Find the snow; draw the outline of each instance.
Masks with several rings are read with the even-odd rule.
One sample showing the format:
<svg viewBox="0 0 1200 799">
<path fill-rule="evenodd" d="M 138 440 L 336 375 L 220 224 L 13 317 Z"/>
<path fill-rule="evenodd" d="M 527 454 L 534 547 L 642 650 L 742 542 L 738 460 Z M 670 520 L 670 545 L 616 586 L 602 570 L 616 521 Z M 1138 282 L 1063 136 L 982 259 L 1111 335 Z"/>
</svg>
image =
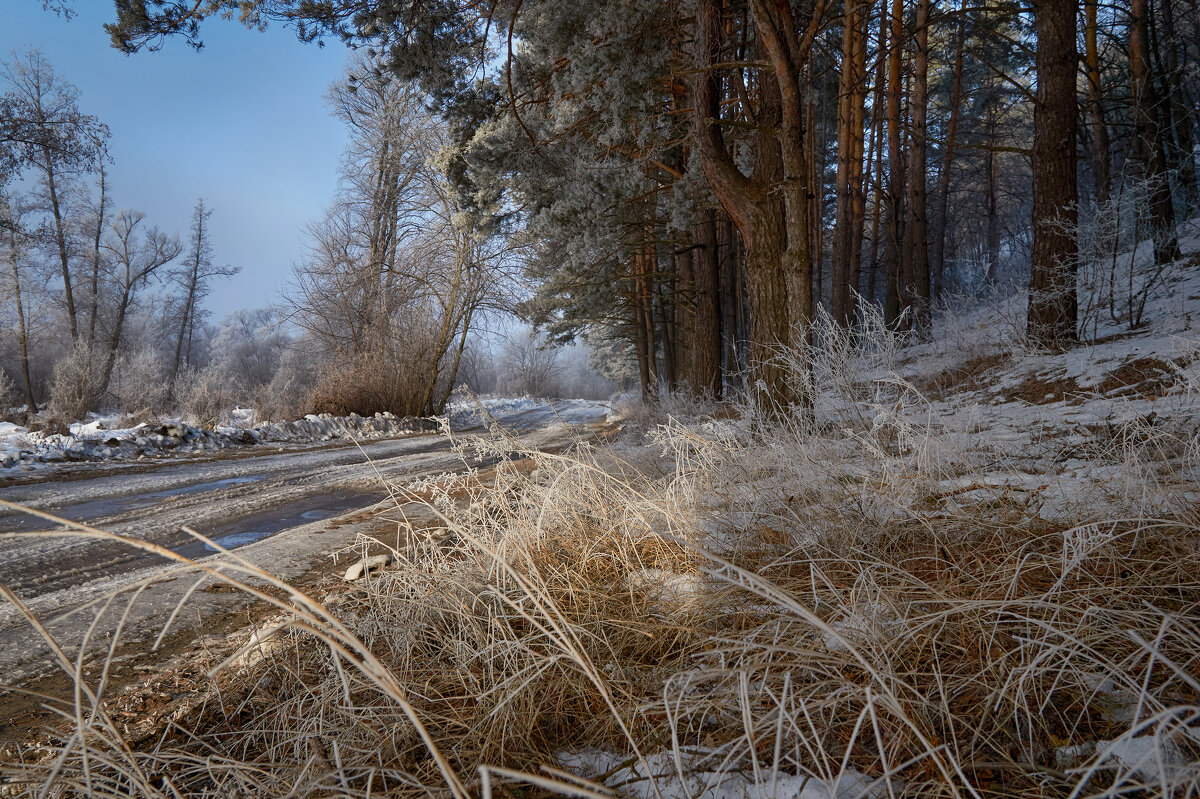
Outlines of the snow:
<svg viewBox="0 0 1200 799">
<path fill-rule="evenodd" d="M 526 396 L 518 398 L 490 396 L 468 396 L 454 398 L 446 407 L 446 416 L 452 429 L 461 430 L 484 425 L 494 421 L 510 428 L 527 429 L 534 427 L 545 427 L 561 421 L 569 424 L 594 423 L 606 420 L 611 411 L 611 404 L 604 401 L 538 398 Z"/>
<path fill-rule="evenodd" d="M 563 419 L 577 423 L 601 421 L 610 410 L 609 403 L 578 400 L 551 400 L 531 398 L 488 397 L 455 401 L 446 408 L 446 416 L 439 418 L 402 418 L 386 412 L 364 417 L 353 414 L 343 417 L 312 413 L 292 422 L 257 422 L 257 412 L 251 408 L 236 408 L 228 415 L 229 423 L 209 428 L 192 426 L 176 418 L 130 425 L 128 414 L 90 415 L 87 420 L 70 424 L 68 434 L 49 434 L 10 423 L 0 423 L 0 467 L 31 469 L 46 463 L 143 459 L 209 452 L 266 444 L 315 445 L 324 442 L 375 440 L 435 431 L 447 419 L 452 429 L 466 429 L 484 424 L 480 406 L 493 420 L 516 427 L 544 426 Z"/>
<path fill-rule="evenodd" d="M 1128 735 L 1111 741 L 1106 740 L 1062 747 L 1055 750 L 1056 764 L 1061 768 L 1080 772 L 1110 770 L 1116 768 L 1126 781 L 1138 781 L 1147 786 L 1173 786 L 1197 779 L 1200 765 L 1190 761 L 1175 741 L 1158 735 Z"/>
<path fill-rule="evenodd" d="M 433 420 L 396 417 L 384 412 L 373 417 L 310 415 L 298 421 L 239 425 L 254 422 L 253 410 L 239 409 L 232 416 L 233 423 L 208 429 L 189 425 L 177 419 L 154 423 L 145 422 L 124 427 L 129 417 L 122 415 L 92 415 L 88 420 L 71 424 L 67 434 L 45 433 L 5 422 L 0 429 L 0 466 L 33 468 L 40 464 L 82 461 L 124 460 L 167 457 L 171 455 L 201 453 L 264 444 L 312 445 L 322 442 L 349 440 L 370 440 L 431 431 L 437 426 Z"/>
<path fill-rule="evenodd" d="M 852 768 L 823 779 L 801 774 L 793 774 L 763 766 L 756 772 L 713 771 L 697 768 L 700 757 L 676 760 L 672 752 L 653 753 L 640 760 L 628 754 L 594 749 L 581 749 L 558 753 L 560 766 L 582 777 L 593 780 L 605 775 L 604 785 L 620 788 L 621 795 L 641 799 L 855 799 L 887 795 L 885 788 Z"/>
<path fill-rule="evenodd" d="M 938 314 L 930 340 L 864 359 L 862 379 L 871 380 L 881 398 L 872 403 L 849 402 L 835 391 L 825 391 L 818 404 L 823 414 L 835 420 L 859 413 L 874 424 L 872 438 L 888 432 L 903 456 L 923 458 L 947 476 L 934 490 L 948 496 L 943 507 L 979 501 L 985 493 L 1026 502 L 1046 521 L 1070 521 L 1086 508 L 1089 513 L 1154 513 L 1193 494 L 1200 464 L 1200 309 L 1200 270 L 1179 262 L 1146 305 L 1144 324 L 1134 331 L 1095 310 L 1084 331 L 1087 342 L 1060 353 L 1029 351 L 1023 344 L 1024 299 L 1020 296 L 957 304 L 955 313 Z M 1166 472 L 1152 450 L 1181 443 L 1195 450 L 1174 474 Z M 1200 253 L 1200 233 L 1194 224 L 1179 242 L 1186 258 Z M 1097 505 L 1097 496 L 1111 499 L 1107 508 Z M 1136 497 L 1148 483 L 1155 489 Z"/>
<path fill-rule="evenodd" d="M 466 428 L 485 424 L 485 414 L 493 417 L 508 416 L 518 413 L 535 409 L 549 403 L 549 400 L 532 398 L 528 396 L 517 398 L 486 396 L 484 397 L 464 397 L 452 400 L 447 406 L 446 411 L 452 427 L 456 429 Z"/>
</svg>

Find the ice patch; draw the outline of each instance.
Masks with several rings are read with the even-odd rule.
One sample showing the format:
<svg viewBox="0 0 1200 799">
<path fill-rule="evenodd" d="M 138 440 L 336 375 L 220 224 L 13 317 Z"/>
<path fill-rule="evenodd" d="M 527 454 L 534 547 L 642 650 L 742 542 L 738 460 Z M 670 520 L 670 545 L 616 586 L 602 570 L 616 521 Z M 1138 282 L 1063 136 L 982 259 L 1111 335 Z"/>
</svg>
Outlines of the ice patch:
<svg viewBox="0 0 1200 799">
<path fill-rule="evenodd" d="M 245 531 L 213 539 L 213 543 L 226 550 L 232 549 L 250 544 L 269 536 L 270 532 L 258 531 Z M 206 543 L 204 549 L 210 551 L 219 551 L 217 547 Z"/>
</svg>

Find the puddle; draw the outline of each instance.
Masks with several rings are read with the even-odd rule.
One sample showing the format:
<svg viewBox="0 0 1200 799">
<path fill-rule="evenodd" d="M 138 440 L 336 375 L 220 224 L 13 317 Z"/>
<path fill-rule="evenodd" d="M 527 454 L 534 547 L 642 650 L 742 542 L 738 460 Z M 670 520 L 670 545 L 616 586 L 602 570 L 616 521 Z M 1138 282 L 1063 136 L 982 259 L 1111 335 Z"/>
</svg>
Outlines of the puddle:
<svg viewBox="0 0 1200 799">
<path fill-rule="evenodd" d="M 208 529 L 199 528 L 198 531 L 227 549 L 235 549 L 250 544 L 291 528 L 313 521 L 330 518 L 344 512 L 368 506 L 385 498 L 380 492 L 305 497 L 249 516 Z M 178 547 L 173 547 L 174 552 L 189 558 L 201 557 L 214 551 L 212 547 L 193 541 Z"/>
<path fill-rule="evenodd" d="M 224 536 L 213 540 L 213 543 L 226 550 L 231 549 L 248 544 L 268 536 L 271 533 L 263 531 L 247 531 Z M 204 544 L 204 549 L 210 551 L 219 551 L 217 547 L 208 544 Z"/>
<path fill-rule="evenodd" d="M 311 510 L 303 512 L 299 515 L 301 519 L 308 521 L 314 521 L 329 518 L 335 515 L 333 511 L 327 510 Z"/>
<path fill-rule="evenodd" d="M 266 475 L 245 475 L 220 480 L 190 485 L 142 495 L 135 499 L 139 501 L 151 501 L 172 496 L 179 496 L 200 493 L 207 490 L 223 488 L 231 486 L 260 481 L 264 479 Z"/>
</svg>

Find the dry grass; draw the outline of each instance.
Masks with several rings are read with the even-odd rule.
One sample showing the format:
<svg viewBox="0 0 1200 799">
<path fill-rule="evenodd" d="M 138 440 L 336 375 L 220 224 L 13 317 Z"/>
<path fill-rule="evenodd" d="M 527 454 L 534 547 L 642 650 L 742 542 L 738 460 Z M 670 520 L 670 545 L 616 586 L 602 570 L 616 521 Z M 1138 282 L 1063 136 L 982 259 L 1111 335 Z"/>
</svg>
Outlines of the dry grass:
<svg viewBox="0 0 1200 799">
<path fill-rule="evenodd" d="M 1135 463 L 1123 506 L 1113 492 L 1076 496 L 1071 519 L 1047 512 L 1038 487 L 1004 484 L 942 436 L 937 420 L 897 411 L 919 391 L 887 373 L 864 385 L 862 359 L 881 369 L 894 350 L 887 341 L 853 341 L 823 330 L 816 380 L 836 396 L 822 418 L 686 418 L 640 413 L 649 437 L 597 447 L 581 442 L 562 454 L 527 452 L 507 438 L 462 443 L 502 459 L 493 474 L 396 488 L 402 498 L 421 495 L 440 513 L 441 526 L 412 535 L 396 566 L 322 604 L 277 583 L 278 597 L 248 583 L 271 579 L 233 557 L 211 576 L 276 604 L 286 627 L 251 658 L 244 653 L 217 670 L 210 700 L 134 747 L 106 713 L 101 689 L 82 680 L 64 735 L 48 755 L 4 768 L 9 787 L 32 795 L 261 796 L 573 795 L 756 796 L 837 796 L 1197 796 L 1200 786 L 1200 527 L 1178 503 L 1153 504 L 1145 465 L 1158 457 L 1182 475 L 1184 447 L 1121 439 L 1091 458 L 1108 464 Z"/>
</svg>

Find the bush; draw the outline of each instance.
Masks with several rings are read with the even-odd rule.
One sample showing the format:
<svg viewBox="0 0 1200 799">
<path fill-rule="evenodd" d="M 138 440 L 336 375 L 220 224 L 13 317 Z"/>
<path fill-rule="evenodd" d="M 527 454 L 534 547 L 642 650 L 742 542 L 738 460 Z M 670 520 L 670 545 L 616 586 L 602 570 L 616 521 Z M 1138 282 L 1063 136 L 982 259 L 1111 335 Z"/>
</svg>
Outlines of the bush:
<svg viewBox="0 0 1200 799">
<path fill-rule="evenodd" d="M 260 420 L 281 421 L 297 419 L 313 409 L 313 394 L 316 387 L 316 377 L 311 364 L 311 356 L 296 349 L 287 349 L 281 357 L 280 363 L 270 383 L 258 389 L 255 396 L 255 404 Z"/>
<path fill-rule="evenodd" d="M 190 422 L 204 426 L 211 426 L 219 423 L 224 413 L 232 409 L 235 404 L 234 394 L 223 372 L 217 368 L 208 367 L 201 370 L 189 371 L 177 379 L 176 390 L 181 410 Z"/>
<path fill-rule="evenodd" d="M 135 352 L 122 354 L 117 361 L 109 386 L 119 408 L 127 410 L 146 409 L 158 413 L 166 411 L 170 402 L 170 387 L 167 380 L 167 364 L 161 354 L 146 347 Z"/>
<path fill-rule="evenodd" d="M 9 419 L 15 415 L 14 412 L 22 403 L 22 398 L 18 392 L 14 383 L 6 372 L 0 371 L 0 418 Z"/>
<path fill-rule="evenodd" d="M 99 385 L 102 376 L 101 355 L 84 342 L 78 342 L 69 354 L 59 360 L 54 366 L 49 405 L 50 416 L 66 422 L 83 419 L 88 412 L 97 409 L 102 398 L 103 386 Z"/>
<path fill-rule="evenodd" d="M 353 413 L 368 417 L 378 412 L 389 412 L 402 417 L 428 415 L 436 411 L 423 395 L 424 377 L 419 372 L 422 361 L 388 357 L 381 353 L 366 353 L 340 365 L 336 364 L 327 367 L 315 386 L 312 403 L 314 412 L 344 416 Z"/>
</svg>

